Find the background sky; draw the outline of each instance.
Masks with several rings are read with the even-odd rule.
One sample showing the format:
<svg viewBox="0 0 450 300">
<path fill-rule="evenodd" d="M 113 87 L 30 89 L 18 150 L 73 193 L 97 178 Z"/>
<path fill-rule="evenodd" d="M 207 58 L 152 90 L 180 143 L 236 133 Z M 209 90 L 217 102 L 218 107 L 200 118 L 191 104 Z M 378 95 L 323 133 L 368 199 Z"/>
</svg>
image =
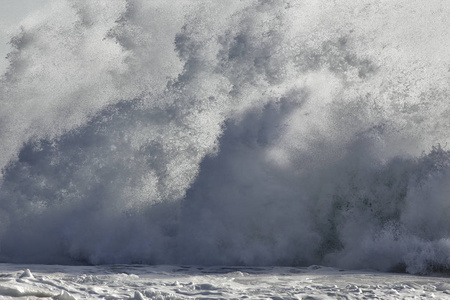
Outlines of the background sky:
<svg viewBox="0 0 450 300">
<path fill-rule="evenodd" d="M 9 42 L 11 34 L 15 33 L 19 26 L 20 22 L 29 14 L 38 9 L 50 1 L 51 0 L 0 0 L 0 69 L 3 73 L 7 65 L 5 57 L 10 50 Z"/>
</svg>

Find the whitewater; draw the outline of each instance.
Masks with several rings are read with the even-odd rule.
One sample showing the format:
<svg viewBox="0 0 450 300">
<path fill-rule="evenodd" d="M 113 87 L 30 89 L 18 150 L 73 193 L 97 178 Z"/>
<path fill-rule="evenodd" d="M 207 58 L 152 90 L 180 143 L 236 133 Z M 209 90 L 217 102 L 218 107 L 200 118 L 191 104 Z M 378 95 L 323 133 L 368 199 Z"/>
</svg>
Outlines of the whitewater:
<svg viewBox="0 0 450 300">
<path fill-rule="evenodd" d="M 450 298 L 448 275 L 450 270 L 450 149 L 450 5 L 444 0 L 345 1 L 305 0 L 182 0 L 172 3 L 160 0 L 56 0 L 22 20 L 10 37 L 11 50 L 0 83 L 0 295 L 11 297 L 109 298 L 225 298 L 248 297 L 295 299 L 329 297 L 415 299 L 436 293 L 440 299 Z M 104 284 L 104 289 L 90 293 L 87 287 Z M 114 290 L 120 281 L 129 290 Z M 396 275 L 380 272 L 405 272 L 413 275 Z M 429 274 L 440 277 L 415 277 Z M 150 292 L 148 281 L 155 283 Z"/>
</svg>

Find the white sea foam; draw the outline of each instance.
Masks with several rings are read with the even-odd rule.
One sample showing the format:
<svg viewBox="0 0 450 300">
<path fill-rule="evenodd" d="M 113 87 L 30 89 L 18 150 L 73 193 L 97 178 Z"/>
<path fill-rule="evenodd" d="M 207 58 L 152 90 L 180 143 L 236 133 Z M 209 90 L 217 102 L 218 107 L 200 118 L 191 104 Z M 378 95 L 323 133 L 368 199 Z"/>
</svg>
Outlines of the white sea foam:
<svg viewBox="0 0 450 300">
<path fill-rule="evenodd" d="M 412 299 L 423 298 L 450 299 L 450 286 L 447 278 L 416 276 L 365 271 L 347 271 L 318 266 L 312 266 L 308 268 L 276 267 L 241 268 L 235 267 L 163 266 L 122 265 L 108 266 L 76 266 L 32 265 L 34 279 L 20 279 L 18 275 L 24 265 L 0 264 L 0 295 L 1 299 L 30 298 L 47 298 L 64 300 L 85 299 L 234 299 L 242 298 L 299 299 Z"/>
<path fill-rule="evenodd" d="M 87 263 L 162 263 L 272 265 L 300 265 L 321 264 L 351 268 L 401 269 L 417 273 L 450 268 L 450 201 L 449 102 L 450 25 L 447 17 L 450 9 L 445 1 L 395 1 L 385 2 L 363 1 L 229 1 L 223 4 L 206 1 L 183 1 L 179 2 L 126 0 L 102 1 L 53 1 L 51 7 L 28 18 L 11 42 L 15 49 L 9 56 L 10 66 L 0 85 L 0 165 L 2 172 L 0 195 L 0 257 L 4 262 Z"/>
</svg>

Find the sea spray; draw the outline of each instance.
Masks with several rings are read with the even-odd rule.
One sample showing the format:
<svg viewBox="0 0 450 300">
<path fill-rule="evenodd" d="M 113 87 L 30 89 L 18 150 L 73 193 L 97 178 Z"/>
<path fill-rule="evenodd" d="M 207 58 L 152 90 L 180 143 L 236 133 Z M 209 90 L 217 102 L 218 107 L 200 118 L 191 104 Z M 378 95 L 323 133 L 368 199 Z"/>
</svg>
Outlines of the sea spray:
<svg viewBox="0 0 450 300">
<path fill-rule="evenodd" d="M 425 7 L 418 1 L 373 2 L 231 1 L 227 5 L 205 1 L 183 1 L 174 5 L 159 1 L 60 1 L 53 3 L 51 9 L 24 20 L 21 28 L 11 42 L 14 49 L 8 57 L 10 65 L 1 82 L 1 118 L 0 257 L 4 262 L 81 263 L 165 263 L 245 265 L 301 265 L 322 264 L 350 268 L 374 268 L 418 273 L 449 268 L 450 241 L 449 138 L 449 61 L 450 26 L 445 26 L 448 9 L 444 1 L 435 0 Z"/>
</svg>

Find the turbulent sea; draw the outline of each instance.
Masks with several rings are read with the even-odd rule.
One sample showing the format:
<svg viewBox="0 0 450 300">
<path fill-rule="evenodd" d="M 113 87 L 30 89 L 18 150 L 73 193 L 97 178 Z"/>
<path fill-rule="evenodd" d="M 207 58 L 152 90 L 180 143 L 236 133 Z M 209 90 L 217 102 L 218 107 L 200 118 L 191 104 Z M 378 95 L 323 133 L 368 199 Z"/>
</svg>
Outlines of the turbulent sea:
<svg viewBox="0 0 450 300">
<path fill-rule="evenodd" d="M 262 269 L 268 274 L 328 271 L 339 279 L 339 269 L 448 275 L 450 268 L 450 50 L 450 6 L 446 0 L 341 1 L 311 0 L 182 0 L 174 2 L 158 0 L 56 0 L 23 20 L 11 38 L 12 51 L 7 55 L 8 67 L 0 78 L 0 258 L 0 295 L 14 296 L 21 285 L 38 278 L 23 271 L 33 264 L 47 264 L 36 269 L 40 274 L 53 270 L 51 265 L 115 265 L 119 264 L 162 265 L 147 272 L 164 272 L 187 265 L 207 268 L 225 281 L 222 266 L 241 266 L 240 273 L 254 279 Z M 12 293 L 2 282 L 18 281 Z M 190 267 L 188 274 L 200 274 L 195 267 Z M 64 267 L 72 273 L 82 272 L 74 267 Z M 104 267 L 97 267 L 98 280 Z M 310 269 L 312 265 L 327 266 Z"/>
</svg>

